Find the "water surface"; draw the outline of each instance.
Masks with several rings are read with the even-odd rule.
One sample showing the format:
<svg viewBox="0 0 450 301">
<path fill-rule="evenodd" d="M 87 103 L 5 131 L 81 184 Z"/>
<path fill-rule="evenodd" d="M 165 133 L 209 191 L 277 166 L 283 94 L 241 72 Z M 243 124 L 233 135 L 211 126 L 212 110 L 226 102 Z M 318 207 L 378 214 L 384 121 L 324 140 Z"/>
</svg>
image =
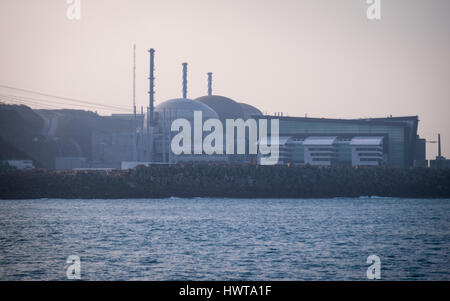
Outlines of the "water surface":
<svg viewBox="0 0 450 301">
<path fill-rule="evenodd" d="M 382 263 L 382 280 L 450 280 L 450 259 L 449 255 L 450 237 L 450 200 L 384 199 L 266 199 L 193 199 L 121 200 L 42 200 L 0 201 L 0 280 L 66 280 L 66 258 L 71 255 L 81 256 L 81 276 L 83 280 L 366 280 L 366 260 L 369 255 L 378 255 Z"/>
</svg>

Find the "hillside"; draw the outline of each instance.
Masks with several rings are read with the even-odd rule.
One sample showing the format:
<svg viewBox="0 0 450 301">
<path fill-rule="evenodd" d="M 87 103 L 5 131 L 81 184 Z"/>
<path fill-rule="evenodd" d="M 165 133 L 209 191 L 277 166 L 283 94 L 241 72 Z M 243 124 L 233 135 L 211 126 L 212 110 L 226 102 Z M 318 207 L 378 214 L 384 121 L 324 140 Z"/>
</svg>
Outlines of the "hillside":
<svg viewBox="0 0 450 301">
<path fill-rule="evenodd" d="M 34 110 L 24 105 L 9 105 L 0 103 L 0 160 L 15 159 L 32 159 L 36 167 L 53 169 L 56 157 L 86 157 L 89 161 L 92 157 L 92 135 L 94 131 L 110 132 L 130 129 L 130 123 L 122 120 L 113 120 L 109 118 L 100 116 L 94 112 L 78 110 Z"/>
</svg>

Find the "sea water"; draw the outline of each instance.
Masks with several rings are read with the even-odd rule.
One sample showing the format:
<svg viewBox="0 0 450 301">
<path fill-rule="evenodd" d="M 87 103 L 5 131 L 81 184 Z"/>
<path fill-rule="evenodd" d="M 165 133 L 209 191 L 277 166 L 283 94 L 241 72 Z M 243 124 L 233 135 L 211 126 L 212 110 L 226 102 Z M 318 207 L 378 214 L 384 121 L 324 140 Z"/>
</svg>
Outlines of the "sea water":
<svg viewBox="0 0 450 301">
<path fill-rule="evenodd" d="M 66 280 L 67 258 L 73 255 L 80 257 L 80 275 L 82 280 L 367 280 L 366 272 L 369 266 L 366 261 L 371 254 L 381 259 L 381 280 L 450 280 L 450 199 L 349 198 L 327 199 L 174 199 L 75 200 L 50 199 L 46 200 L 0 200 L 0 280 Z"/>
</svg>

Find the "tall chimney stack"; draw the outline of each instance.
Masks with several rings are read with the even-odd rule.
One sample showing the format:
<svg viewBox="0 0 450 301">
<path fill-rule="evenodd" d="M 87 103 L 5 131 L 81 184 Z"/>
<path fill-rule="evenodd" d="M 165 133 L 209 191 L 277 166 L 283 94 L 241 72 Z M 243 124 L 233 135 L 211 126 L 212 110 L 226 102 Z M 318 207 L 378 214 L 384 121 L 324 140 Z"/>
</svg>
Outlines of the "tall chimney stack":
<svg viewBox="0 0 450 301">
<path fill-rule="evenodd" d="M 155 81 L 154 74 L 154 57 L 155 51 L 153 48 L 148 51 L 150 55 L 150 67 L 149 82 L 150 86 L 149 93 L 149 111 L 148 122 L 148 126 L 153 126 L 154 120 L 154 93 L 155 95 L 154 86 L 154 79 Z"/>
<path fill-rule="evenodd" d="M 183 65 L 183 98 L 186 99 L 187 97 L 187 66 L 188 64 L 186 63 L 181 64 Z"/>
<path fill-rule="evenodd" d="M 208 95 L 211 96 L 212 96 L 212 77 L 213 73 L 212 72 L 208 72 L 210 73 L 207 73 L 208 77 Z"/>
<path fill-rule="evenodd" d="M 439 133 L 438 136 L 438 157 L 441 158 L 442 158 L 441 147 L 441 137 Z"/>
</svg>

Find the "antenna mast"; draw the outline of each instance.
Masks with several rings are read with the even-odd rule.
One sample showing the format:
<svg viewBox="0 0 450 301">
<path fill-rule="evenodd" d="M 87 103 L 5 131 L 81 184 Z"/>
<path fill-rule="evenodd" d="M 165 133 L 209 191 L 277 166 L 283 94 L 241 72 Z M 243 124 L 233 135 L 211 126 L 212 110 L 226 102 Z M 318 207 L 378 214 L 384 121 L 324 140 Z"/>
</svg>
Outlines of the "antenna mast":
<svg viewBox="0 0 450 301">
<path fill-rule="evenodd" d="M 136 121 L 136 44 L 134 44 L 133 47 L 133 102 L 134 118 Z"/>
<path fill-rule="evenodd" d="M 137 161 L 137 127 L 136 106 L 136 44 L 134 44 L 133 47 L 133 152 L 132 157 L 133 155 L 133 161 Z"/>
</svg>

